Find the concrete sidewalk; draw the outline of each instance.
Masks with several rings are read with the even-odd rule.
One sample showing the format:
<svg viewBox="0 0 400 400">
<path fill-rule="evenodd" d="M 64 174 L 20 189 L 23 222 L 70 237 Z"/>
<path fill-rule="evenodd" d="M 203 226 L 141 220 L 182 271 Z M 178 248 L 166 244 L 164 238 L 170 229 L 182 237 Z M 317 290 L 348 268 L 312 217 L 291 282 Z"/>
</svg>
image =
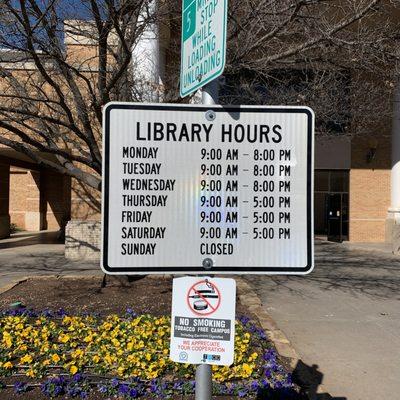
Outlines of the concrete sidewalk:
<svg viewBox="0 0 400 400">
<path fill-rule="evenodd" d="M 355 400 L 400 399 L 400 258 L 381 251 L 364 251 L 351 249 L 344 245 L 325 242 L 316 242 L 316 268 L 310 275 L 303 277 L 271 277 L 249 276 L 247 280 L 257 292 L 269 314 L 274 318 L 279 328 L 283 330 L 305 363 L 310 366 L 316 363 L 323 377 L 324 390 L 335 398 Z"/>
<path fill-rule="evenodd" d="M 80 275 L 85 276 L 102 275 L 99 262 L 85 261 L 69 261 L 64 258 L 64 245 L 61 243 L 57 243 L 57 238 L 58 232 L 45 231 L 47 232 L 35 233 L 24 232 L 12 236 L 11 238 L 0 241 L 0 292 L 5 290 L 18 281 L 30 276 L 57 276 Z"/>
</svg>

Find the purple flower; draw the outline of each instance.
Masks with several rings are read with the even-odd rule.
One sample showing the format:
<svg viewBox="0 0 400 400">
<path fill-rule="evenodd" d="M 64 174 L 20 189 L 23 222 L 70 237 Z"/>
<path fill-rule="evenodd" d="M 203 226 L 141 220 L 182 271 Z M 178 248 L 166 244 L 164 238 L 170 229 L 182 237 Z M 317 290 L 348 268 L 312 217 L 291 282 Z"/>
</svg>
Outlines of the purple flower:
<svg viewBox="0 0 400 400">
<path fill-rule="evenodd" d="M 238 396 L 240 397 L 244 397 L 246 396 L 248 392 L 247 393 L 247 389 L 244 388 L 238 391 Z"/>
<path fill-rule="evenodd" d="M 255 325 L 251 324 L 248 328 L 248 330 L 252 333 L 256 332 L 258 329 Z"/>
<path fill-rule="evenodd" d="M 43 393 L 50 397 L 55 397 L 65 393 L 66 380 L 61 376 L 57 376 L 59 377 L 55 377 L 49 378 L 40 386 Z"/>
<path fill-rule="evenodd" d="M 283 386 L 281 382 L 280 381 L 276 381 L 274 385 L 275 390 L 276 389 L 280 389 L 284 387 Z"/>
<path fill-rule="evenodd" d="M 119 389 L 118 387 L 118 392 L 121 394 L 128 394 L 129 392 L 129 386 L 126 384 L 120 384 Z"/>
<path fill-rule="evenodd" d="M 236 384 L 234 383 L 232 383 L 232 384 L 228 386 L 227 384 L 227 393 L 228 395 L 232 395 L 234 392 L 236 388 Z"/>
<path fill-rule="evenodd" d="M 115 388 L 118 386 L 119 382 L 117 378 L 113 378 L 111 381 L 111 386 Z"/>
<path fill-rule="evenodd" d="M 275 361 L 276 359 L 276 354 L 274 350 L 273 349 L 269 349 L 268 351 L 264 353 L 263 358 L 266 361 Z"/>
<path fill-rule="evenodd" d="M 292 386 L 293 383 L 292 376 L 289 372 L 286 376 L 286 380 L 285 381 L 286 385 L 291 386 Z"/>
<path fill-rule="evenodd" d="M 175 390 L 181 390 L 182 388 L 183 383 L 182 381 L 178 381 L 174 383 L 173 388 Z"/>
<path fill-rule="evenodd" d="M 262 387 L 265 389 L 269 388 L 270 386 L 269 382 L 267 380 L 263 379 L 261 382 Z"/>
<path fill-rule="evenodd" d="M 22 382 L 16 382 L 13 387 L 15 392 L 19 394 L 27 391 L 28 389 L 28 387 L 26 383 Z"/>
<path fill-rule="evenodd" d="M 250 385 L 251 390 L 256 392 L 257 390 L 258 392 L 260 385 L 259 387 L 259 382 L 257 381 L 253 381 Z"/>
<path fill-rule="evenodd" d="M 131 317 L 136 317 L 137 315 L 136 311 L 135 313 L 133 309 L 128 307 L 126 310 L 126 314 Z"/>
<path fill-rule="evenodd" d="M 260 339 L 265 340 L 267 339 L 267 337 L 263 329 L 258 329 L 257 333 Z"/>
<path fill-rule="evenodd" d="M 79 382 L 83 379 L 83 375 L 80 373 L 76 373 L 73 377 L 73 381 L 75 382 Z"/>
<path fill-rule="evenodd" d="M 246 325 L 250 320 L 250 318 L 246 316 L 241 316 L 239 319 L 240 322 L 244 325 Z"/>
<path fill-rule="evenodd" d="M 137 389 L 133 388 L 132 387 L 129 391 L 129 397 L 133 398 L 137 398 L 139 394 Z"/>
<path fill-rule="evenodd" d="M 35 310 L 30 309 L 28 310 L 26 310 L 26 314 L 28 317 L 35 318 L 38 316 L 37 312 L 33 311 Z"/>
<path fill-rule="evenodd" d="M 81 389 L 77 387 L 73 386 L 72 387 L 68 387 L 67 390 L 67 394 L 72 397 L 75 397 L 81 394 Z"/>
<path fill-rule="evenodd" d="M 67 313 L 63 308 L 59 308 L 56 313 L 57 315 L 58 316 L 62 318 L 66 316 L 67 314 Z"/>
<path fill-rule="evenodd" d="M 103 394 L 106 394 L 108 391 L 108 389 L 106 385 L 98 385 L 98 391 Z"/>
<path fill-rule="evenodd" d="M 271 365 L 271 370 L 274 372 L 280 373 L 284 373 L 285 371 L 283 367 L 283 366 L 280 365 L 275 362 L 274 361 Z"/>
<path fill-rule="evenodd" d="M 159 389 L 158 385 L 157 380 L 153 379 L 150 383 L 150 389 L 151 393 L 156 393 Z"/>
<path fill-rule="evenodd" d="M 47 309 L 45 309 L 44 311 L 43 309 L 42 316 L 47 317 L 53 317 L 53 314 L 51 310 Z"/>
</svg>

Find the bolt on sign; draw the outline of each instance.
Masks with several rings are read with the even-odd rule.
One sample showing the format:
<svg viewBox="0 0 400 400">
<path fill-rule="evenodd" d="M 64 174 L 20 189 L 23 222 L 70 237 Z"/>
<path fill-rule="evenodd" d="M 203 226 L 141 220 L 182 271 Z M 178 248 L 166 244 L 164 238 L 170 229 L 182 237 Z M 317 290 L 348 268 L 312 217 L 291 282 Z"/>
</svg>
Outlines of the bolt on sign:
<svg viewBox="0 0 400 400">
<path fill-rule="evenodd" d="M 229 365 L 233 363 L 234 351 L 235 317 L 236 285 L 234 279 L 220 278 L 182 277 L 173 279 L 172 308 L 170 350 L 170 358 L 175 362 L 196 364 Z"/>
<path fill-rule="evenodd" d="M 314 118 L 312 110 L 305 107 L 290 107 L 195 105 L 111 103 L 104 108 L 104 129 L 102 265 L 104 272 L 114 274 L 144 274 L 155 273 L 220 274 L 306 274 L 313 268 L 313 146 Z M 212 309 L 215 300 L 209 300 Z"/>
<path fill-rule="evenodd" d="M 225 66 L 226 40 L 227 12 L 228 5 L 226 0 L 183 0 L 182 9 L 181 65 L 180 84 L 180 93 L 181 97 L 187 96 L 222 74 Z"/>
</svg>

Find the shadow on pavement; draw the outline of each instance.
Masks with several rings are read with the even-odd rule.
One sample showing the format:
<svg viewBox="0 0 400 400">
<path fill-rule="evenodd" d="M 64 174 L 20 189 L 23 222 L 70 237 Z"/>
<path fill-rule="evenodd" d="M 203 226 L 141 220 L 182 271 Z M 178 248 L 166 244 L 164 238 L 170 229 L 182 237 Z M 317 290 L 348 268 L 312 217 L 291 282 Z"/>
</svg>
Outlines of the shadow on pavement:
<svg viewBox="0 0 400 400">
<path fill-rule="evenodd" d="M 346 400 L 346 397 L 333 397 L 327 393 L 317 393 L 319 387 L 322 383 L 323 379 L 323 373 L 318 370 L 318 365 L 314 364 L 310 366 L 305 363 L 301 360 L 299 360 L 292 374 L 293 380 L 301 389 L 301 394 L 304 399 L 315 400 Z"/>
<path fill-rule="evenodd" d="M 349 249 L 338 244 L 317 241 L 315 248 L 315 268 L 309 275 L 301 276 L 271 276 L 267 278 L 273 285 L 268 289 L 272 291 L 284 289 L 304 297 L 302 285 L 311 285 L 325 291 L 340 291 L 350 293 L 356 296 L 361 294 L 373 299 L 400 299 L 400 257 L 369 251 L 364 251 Z M 255 278 L 249 277 L 248 279 L 253 282 Z"/>
<path fill-rule="evenodd" d="M 323 373 L 318 370 L 318 365 L 314 364 L 310 366 L 299 360 L 292 374 L 293 383 L 300 387 L 300 393 L 290 388 L 266 388 L 259 392 L 257 399 L 260 400 L 333 400 L 347 400 L 347 397 L 333 397 L 327 393 L 318 393 L 318 389 L 322 383 L 323 379 Z"/>
<path fill-rule="evenodd" d="M 13 235 L 9 238 L 0 241 L 0 250 L 5 249 L 22 247 L 40 244 L 59 244 L 64 243 L 62 239 L 59 231 L 49 231 L 47 232 L 35 232 Z"/>
</svg>

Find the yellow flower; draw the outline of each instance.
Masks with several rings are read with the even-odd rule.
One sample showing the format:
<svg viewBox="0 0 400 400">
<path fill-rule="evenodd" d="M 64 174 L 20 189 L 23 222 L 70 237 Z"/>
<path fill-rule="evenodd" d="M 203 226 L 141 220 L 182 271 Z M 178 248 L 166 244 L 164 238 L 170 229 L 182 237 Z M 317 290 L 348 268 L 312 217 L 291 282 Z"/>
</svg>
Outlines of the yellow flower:
<svg viewBox="0 0 400 400">
<path fill-rule="evenodd" d="M 246 377 L 250 375 L 252 373 L 252 369 L 250 365 L 246 363 L 245 362 L 242 366 L 243 371 L 245 375 L 247 375 Z"/>
<path fill-rule="evenodd" d="M 8 333 L 10 332 L 4 331 L 3 334 L 3 341 L 8 349 L 9 348 L 12 346 L 12 339 L 10 334 Z"/>
<path fill-rule="evenodd" d="M 60 336 L 59 334 L 58 340 L 59 342 L 66 343 L 70 340 L 70 336 L 69 335 L 61 334 Z"/>
<path fill-rule="evenodd" d="M 192 378 L 194 370 L 192 365 L 175 364 L 168 358 L 169 350 L 170 318 L 143 315 L 131 320 L 123 320 L 114 314 L 103 320 L 92 317 L 66 317 L 61 321 L 42 317 L 35 322 L 26 318 L 0 317 L 0 347 L 9 348 L 10 362 L 0 362 L 0 370 L 4 370 L 14 368 L 12 357 L 16 357 L 16 363 L 32 365 L 26 372 L 27 376 L 37 376 L 38 372 L 33 364 L 37 359 L 40 372 L 49 373 L 48 368 L 52 365 L 59 365 L 72 374 L 91 365 L 106 373 L 113 373 L 122 376 L 137 376 L 143 379 L 151 379 L 162 376 L 170 370 L 183 377 Z M 234 365 L 229 367 L 213 366 L 214 378 L 219 382 L 249 378 L 258 368 L 256 361 L 260 356 L 252 350 L 251 335 L 245 331 L 240 323 L 236 322 L 235 349 Z"/>
<path fill-rule="evenodd" d="M 92 358 L 92 359 L 95 364 L 99 363 L 100 359 L 101 358 L 97 355 L 94 355 Z"/>
<path fill-rule="evenodd" d="M 23 364 L 30 364 L 33 360 L 31 356 L 30 355 L 26 355 L 24 356 L 20 359 L 20 362 Z"/>
<path fill-rule="evenodd" d="M 84 352 L 80 349 L 76 349 L 75 351 L 71 353 L 71 357 L 75 359 L 76 358 L 81 358 L 83 356 Z"/>
<path fill-rule="evenodd" d="M 93 341 L 93 337 L 91 334 L 87 336 L 84 338 L 84 340 L 86 343 L 91 343 Z"/>
<path fill-rule="evenodd" d="M 60 358 L 58 354 L 53 354 L 51 357 L 51 358 L 54 363 L 58 363 L 60 360 Z"/>
<path fill-rule="evenodd" d="M 13 365 L 12 363 L 8 361 L 9 362 L 4 363 L 3 366 L 5 369 L 10 369 L 14 366 Z"/>
</svg>

